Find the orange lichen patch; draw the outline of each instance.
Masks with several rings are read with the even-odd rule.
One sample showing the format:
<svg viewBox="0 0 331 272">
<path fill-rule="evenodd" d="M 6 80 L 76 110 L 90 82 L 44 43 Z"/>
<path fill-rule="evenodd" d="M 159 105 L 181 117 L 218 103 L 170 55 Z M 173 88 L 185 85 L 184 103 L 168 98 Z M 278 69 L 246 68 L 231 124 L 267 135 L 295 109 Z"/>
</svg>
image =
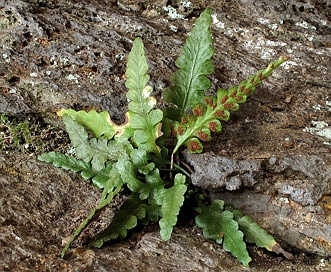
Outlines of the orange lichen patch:
<svg viewBox="0 0 331 272">
<path fill-rule="evenodd" d="M 319 199 L 318 203 L 323 209 L 328 210 L 331 212 L 331 196 L 329 195 L 326 195 L 322 196 L 320 200 Z"/>
<path fill-rule="evenodd" d="M 318 243 L 321 247 L 330 248 L 331 246 L 330 241 L 329 243 L 326 239 L 325 241 L 325 238 L 318 236 L 319 237 L 314 237 L 314 241 Z"/>
<path fill-rule="evenodd" d="M 322 196 L 320 200 L 319 200 L 317 204 L 324 210 L 326 218 L 328 222 L 331 222 L 331 196 L 329 195 L 325 195 L 323 196 Z"/>
</svg>

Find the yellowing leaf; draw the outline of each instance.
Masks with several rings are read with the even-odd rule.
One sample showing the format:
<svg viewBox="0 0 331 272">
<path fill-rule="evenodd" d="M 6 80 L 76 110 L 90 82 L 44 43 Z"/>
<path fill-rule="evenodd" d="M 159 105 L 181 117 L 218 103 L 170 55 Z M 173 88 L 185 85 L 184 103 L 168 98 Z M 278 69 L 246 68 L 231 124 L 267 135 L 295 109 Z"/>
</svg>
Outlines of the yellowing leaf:
<svg viewBox="0 0 331 272">
<path fill-rule="evenodd" d="M 98 113 L 94 110 L 87 112 L 82 110 L 80 111 L 76 111 L 72 109 L 62 109 L 56 113 L 61 117 L 66 114 L 68 115 L 79 124 L 83 126 L 92 132 L 96 138 L 104 136 L 108 139 L 112 139 L 114 136 L 128 138 L 132 135 L 133 132 L 129 125 L 130 115 L 126 113 L 126 120 L 124 124 L 120 125 L 115 124 L 109 117 L 109 113 L 105 111 Z"/>
</svg>

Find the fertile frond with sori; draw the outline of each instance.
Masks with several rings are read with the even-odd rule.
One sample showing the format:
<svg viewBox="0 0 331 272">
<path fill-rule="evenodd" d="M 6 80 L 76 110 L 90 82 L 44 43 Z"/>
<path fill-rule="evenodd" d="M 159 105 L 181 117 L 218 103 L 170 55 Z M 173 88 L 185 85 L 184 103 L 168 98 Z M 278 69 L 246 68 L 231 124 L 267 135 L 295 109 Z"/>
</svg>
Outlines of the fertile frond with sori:
<svg viewBox="0 0 331 272">
<path fill-rule="evenodd" d="M 205 96 L 203 103 L 196 104 L 191 114 L 187 114 L 182 117 L 180 122 L 176 121 L 172 123 L 172 133 L 178 139 L 175 147 L 173 153 L 177 152 L 180 146 L 186 145 L 189 151 L 193 153 L 201 153 L 203 148 L 201 141 L 205 142 L 211 140 L 211 132 L 220 132 L 222 128 L 220 121 L 227 121 L 230 116 L 230 112 L 238 110 L 240 104 L 246 102 L 247 96 L 253 93 L 256 87 L 261 86 L 262 81 L 268 77 L 272 72 L 276 68 L 288 59 L 287 57 L 280 57 L 277 61 L 270 63 L 266 69 L 258 71 L 256 74 L 252 76 L 246 81 L 241 82 L 238 86 L 233 87 L 228 90 L 218 89 L 216 97 L 209 96 Z"/>
</svg>

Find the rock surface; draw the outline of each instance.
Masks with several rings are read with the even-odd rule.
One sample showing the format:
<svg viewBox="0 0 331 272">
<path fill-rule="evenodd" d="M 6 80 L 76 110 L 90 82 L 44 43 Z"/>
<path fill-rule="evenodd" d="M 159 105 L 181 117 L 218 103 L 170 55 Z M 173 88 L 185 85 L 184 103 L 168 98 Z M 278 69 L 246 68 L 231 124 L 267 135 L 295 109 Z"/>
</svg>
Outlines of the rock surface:
<svg viewBox="0 0 331 272">
<path fill-rule="evenodd" d="M 316 253 L 326 256 L 330 256 L 330 165 L 331 84 L 330 1 L 240 1 L 105 1 L 99 0 L 83 1 L 5 0 L 0 2 L 0 113 L 23 120 L 33 119 L 57 127 L 62 127 L 54 112 L 61 107 L 84 109 L 108 110 L 115 121 L 122 122 L 126 106 L 124 75 L 127 55 L 136 36 L 142 36 L 146 47 L 150 66 L 151 82 L 158 98 L 174 68 L 174 62 L 195 18 L 208 5 L 214 9 L 212 33 L 215 38 L 215 73 L 211 79 L 213 83 L 212 93 L 219 87 L 225 88 L 237 84 L 281 55 L 288 55 L 292 59 L 276 72 L 231 119 L 224 127 L 223 132 L 205 145 L 206 155 L 187 156 L 189 161 L 196 171 L 192 180 L 204 188 L 223 190 L 219 197 L 241 208 L 277 237 L 280 243 L 301 250 L 293 263 L 255 248 L 249 248 L 253 259 L 251 271 L 326 271 L 331 268 L 328 261 L 312 256 L 308 259 L 304 252 Z M 217 245 L 202 239 L 200 230 L 183 227 L 176 229 L 172 240 L 164 244 L 155 230 L 148 231 L 142 238 L 123 242 L 101 250 L 77 248 L 66 261 L 58 257 L 63 242 L 73 231 L 97 201 L 99 192 L 86 183 L 82 183 L 80 177 L 35 161 L 37 155 L 22 146 L 21 151 L 9 150 L 0 152 L 0 177 L 1 193 L 0 220 L 1 271 L 128 271 L 148 271 L 153 267 L 160 271 L 241 271 L 239 263 Z M 77 242 L 76 246 L 82 244 L 93 231 L 93 226 Z M 205 171 L 198 168 L 206 164 Z"/>
<path fill-rule="evenodd" d="M 331 170 L 330 163 L 315 155 L 289 155 L 285 157 L 272 157 L 268 159 L 252 159 L 236 160 L 217 156 L 213 153 L 207 153 L 200 155 L 186 155 L 187 159 L 196 171 L 192 176 L 192 182 L 196 185 L 212 191 L 213 198 L 220 198 L 251 215 L 265 228 L 288 244 L 301 250 L 326 256 L 331 256 L 331 234 L 329 196 L 331 188 Z M 241 192 L 235 193 L 228 191 L 240 190 Z M 227 192 L 220 192 L 223 188 Z"/>
</svg>

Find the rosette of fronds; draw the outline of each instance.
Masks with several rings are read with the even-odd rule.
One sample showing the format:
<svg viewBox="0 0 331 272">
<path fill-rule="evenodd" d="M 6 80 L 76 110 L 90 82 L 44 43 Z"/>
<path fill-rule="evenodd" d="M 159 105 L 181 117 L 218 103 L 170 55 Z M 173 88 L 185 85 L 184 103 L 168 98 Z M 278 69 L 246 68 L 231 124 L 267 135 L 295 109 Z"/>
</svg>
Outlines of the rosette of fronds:
<svg viewBox="0 0 331 272">
<path fill-rule="evenodd" d="M 202 143 L 210 140 L 213 132 L 220 132 L 222 128 L 221 122 L 229 119 L 231 111 L 235 111 L 272 71 L 288 58 L 282 57 L 237 86 L 226 90 L 218 90 L 216 96 L 206 96 L 204 92 L 212 86 L 208 78 L 214 69 L 211 61 L 214 51 L 212 46 L 213 40 L 209 28 L 212 22 L 211 9 L 206 9 L 200 16 L 187 39 L 180 56 L 176 62 L 177 69 L 171 77 L 171 86 L 165 89 L 163 96 L 170 106 L 163 111 L 157 107 L 157 101 L 152 95 L 152 87 L 148 85 L 150 78 L 142 38 L 136 38 L 133 43 L 126 69 L 128 108 L 125 123 L 118 125 L 111 120 L 108 112 L 84 111 L 76 111 L 72 109 L 63 109 L 58 112 L 64 123 L 75 151 L 75 155 L 52 152 L 39 156 L 39 160 L 51 163 L 55 166 L 78 173 L 86 180 L 91 180 L 93 185 L 102 190 L 99 203 L 79 226 L 61 253 L 62 258 L 73 241 L 112 201 L 114 197 L 123 191 L 128 192 L 126 199 L 112 219 L 110 224 L 92 239 L 92 245 L 99 247 L 111 240 L 127 237 L 129 231 L 139 224 L 147 224 L 151 222 L 159 222 L 161 238 L 165 241 L 170 239 L 185 199 L 195 200 L 193 207 L 197 213 L 196 224 L 202 228 L 205 237 L 214 240 L 235 256 L 246 266 L 251 260 L 247 251 L 245 242 L 254 243 L 276 253 L 281 253 L 290 258 L 290 254 L 283 250 L 276 241 L 249 217 L 234 209 L 226 209 L 222 200 L 204 203 L 198 196 L 199 188 L 187 190 L 190 185 L 190 175 L 179 165 L 174 164 L 174 154 L 178 153 L 179 148 L 186 145 L 190 152 L 199 153 L 203 150 Z M 175 140 L 172 152 L 168 152 L 166 144 L 172 130 Z"/>
</svg>

